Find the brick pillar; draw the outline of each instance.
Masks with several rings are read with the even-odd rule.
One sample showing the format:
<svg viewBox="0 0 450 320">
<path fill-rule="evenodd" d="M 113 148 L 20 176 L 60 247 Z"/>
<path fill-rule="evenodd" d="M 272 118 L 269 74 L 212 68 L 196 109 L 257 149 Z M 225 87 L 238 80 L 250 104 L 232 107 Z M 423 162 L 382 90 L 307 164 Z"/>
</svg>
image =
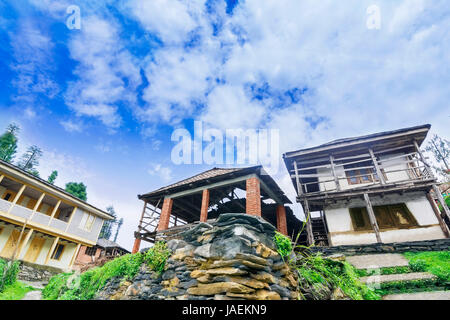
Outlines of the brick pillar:
<svg viewBox="0 0 450 320">
<path fill-rule="evenodd" d="M 209 201 L 210 193 L 208 189 L 204 189 L 206 190 L 203 190 L 202 198 L 202 202 L 200 214 L 200 221 L 202 222 L 206 222 L 208 217 L 206 216 L 208 215 Z"/>
<path fill-rule="evenodd" d="M 250 178 L 246 180 L 246 213 L 252 215 L 261 216 L 261 209 L 260 186 L 260 182 L 258 178 L 254 177 L 255 178 Z"/>
<path fill-rule="evenodd" d="M 136 237 L 132 251 L 133 254 L 139 252 L 140 249 L 141 239 L 137 238 Z"/>
<path fill-rule="evenodd" d="M 281 233 L 287 236 L 288 236 L 287 226 L 286 217 L 286 210 L 284 206 L 285 205 L 278 205 L 276 209 L 277 223 L 277 230 Z"/>
<path fill-rule="evenodd" d="M 173 203 L 173 199 L 169 198 L 165 198 L 164 201 L 157 230 L 158 231 L 167 230 L 169 226 L 170 215 L 171 213 Z"/>
</svg>

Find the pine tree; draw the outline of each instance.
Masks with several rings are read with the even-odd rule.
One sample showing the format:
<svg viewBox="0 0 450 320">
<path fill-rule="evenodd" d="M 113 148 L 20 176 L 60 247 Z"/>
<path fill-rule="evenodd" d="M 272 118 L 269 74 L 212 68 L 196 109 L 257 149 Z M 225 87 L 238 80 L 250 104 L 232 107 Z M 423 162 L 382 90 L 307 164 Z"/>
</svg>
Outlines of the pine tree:
<svg viewBox="0 0 450 320">
<path fill-rule="evenodd" d="M 114 219 L 112 220 L 105 221 L 102 228 L 100 232 L 99 238 L 110 240 L 112 233 L 112 229 L 117 220 L 117 215 L 113 207 L 111 206 L 109 206 L 106 210 L 110 215 L 114 217 Z"/>
<path fill-rule="evenodd" d="M 54 184 L 55 181 L 58 175 L 58 171 L 55 170 L 53 171 L 52 172 L 48 178 L 48 180 L 47 180 L 50 184 Z"/>
<path fill-rule="evenodd" d="M 68 182 L 65 187 L 65 191 L 66 191 L 76 197 L 84 201 L 87 201 L 87 187 L 82 183 Z"/>
<path fill-rule="evenodd" d="M 118 241 L 117 240 L 118 235 L 122 225 L 123 225 L 123 218 L 120 218 L 119 222 L 118 222 L 116 231 L 114 239 L 114 242 Z"/>
<path fill-rule="evenodd" d="M 19 126 L 12 122 L 7 128 L 4 134 L 0 136 L 0 159 L 7 162 L 11 162 L 14 158 L 17 151 L 17 144 L 18 140 L 17 135 L 20 129 Z"/>
<path fill-rule="evenodd" d="M 39 160 L 42 156 L 43 152 L 40 148 L 34 145 L 30 147 L 29 147 L 26 152 L 22 156 L 18 164 L 18 167 L 25 171 L 26 171 L 34 175 L 39 177 L 39 174 L 36 168 L 39 164 Z"/>
<path fill-rule="evenodd" d="M 439 177 L 441 177 L 443 181 L 448 181 L 450 176 L 450 168 L 449 164 L 450 160 L 450 141 L 443 139 L 437 135 L 434 135 L 432 139 L 428 143 L 425 149 L 427 152 L 431 152 L 434 156 L 435 160 L 439 166 L 433 166 L 433 168 Z"/>
</svg>

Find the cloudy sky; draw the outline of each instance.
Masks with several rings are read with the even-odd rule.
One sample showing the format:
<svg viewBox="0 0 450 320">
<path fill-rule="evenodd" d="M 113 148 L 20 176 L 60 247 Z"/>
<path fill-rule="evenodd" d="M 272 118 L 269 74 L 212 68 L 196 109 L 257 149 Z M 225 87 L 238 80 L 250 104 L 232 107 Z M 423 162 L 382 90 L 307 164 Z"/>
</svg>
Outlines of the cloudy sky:
<svg viewBox="0 0 450 320">
<path fill-rule="evenodd" d="M 47 177 L 54 168 L 60 172 L 56 184 L 63 186 L 70 181 L 83 181 L 88 187 L 88 201 L 102 208 L 112 204 L 125 222 L 118 242 L 130 249 L 142 205 L 136 196 L 212 167 L 206 164 L 176 165 L 171 161 L 171 136 L 175 129 L 185 128 L 193 134 L 194 121 L 201 121 L 205 127 L 223 130 L 235 128 L 250 129 L 274 129 L 279 131 L 279 158 L 283 152 L 316 145 L 334 139 L 429 123 L 433 132 L 448 138 L 450 109 L 450 8 L 447 0 L 349 0 L 345 1 L 329 0 L 147 0 L 71 1 L 61 0 L 1 0 L 0 8 L 0 131 L 13 121 L 21 125 L 20 152 L 33 143 L 45 151 L 39 169 L 42 177 Z M 274 177 L 293 200 L 294 191 L 283 167 Z"/>
</svg>

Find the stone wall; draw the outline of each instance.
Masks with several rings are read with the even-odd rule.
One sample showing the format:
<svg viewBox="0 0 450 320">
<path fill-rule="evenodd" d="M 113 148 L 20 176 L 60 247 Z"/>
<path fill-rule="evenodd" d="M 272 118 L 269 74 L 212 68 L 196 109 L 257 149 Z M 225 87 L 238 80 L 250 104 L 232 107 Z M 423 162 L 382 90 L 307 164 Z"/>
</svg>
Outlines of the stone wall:
<svg viewBox="0 0 450 320">
<path fill-rule="evenodd" d="M 96 299 L 103 299 L 116 300 L 121 299 L 144 300 L 174 299 L 185 300 L 195 300 L 210 299 L 219 300 L 236 299 L 265 300 L 296 299 L 298 295 L 296 291 L 297 285 L 297 280 L 276 250 L 273 239 L 276 229 L 260 217 L 244 214 L 221 214 L 217 220 L 211 223 L 199 223 L 181 228 L 176 238 L 168 241 L 168 247 L 174 252 L 167 262 L 165 271 L 160 275 L 150 270 L 143 264 L 140 271 L 132 281 L 124 282 L 119 279 L 112 279 L 98 295 Z"/>
<path fill-rule="evenodd" d="M 51 277 L 63 271 L 59 269 L 47 266 L 44 266 L 30 263 L 21 261 L 20 266 L 20 270 L 18 274 L 18 280 L 24 281 L 35 282 L 42 282 L 47 283 Z"/>
<path fill-rule="evenodd" d="M 450 239 L 440 239 L 436 240 L 418 241 L 412 242 L 390 243 L 373 244 L 363 245 L 348 245 L 344 246 L 322 247 L 312 247 L 310 251 L 317 252 L 321 252 L 326 256 L 337 254 L 342 254 L 347 256 L 380 253 L 396 253 L 409 252 L 432 251 L 441 251 L 450 250 Z"/>
</svg>

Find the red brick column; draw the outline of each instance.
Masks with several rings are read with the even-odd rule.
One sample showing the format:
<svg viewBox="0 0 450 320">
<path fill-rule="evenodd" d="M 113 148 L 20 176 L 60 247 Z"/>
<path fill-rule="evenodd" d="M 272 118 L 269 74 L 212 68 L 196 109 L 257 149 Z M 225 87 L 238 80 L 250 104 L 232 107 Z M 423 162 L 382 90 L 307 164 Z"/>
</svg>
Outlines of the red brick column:
<svg viewBox="0 0 450 320">
<path fill-rule="evenodd" d="M 173 200 L 174 199 L 169 198 L 165 198 L 164 201 L 157 230 L 158 231 L 167 230 L 169 226 L 170 215 L 172 210 Z"/>
<path fill-rule="evenodd" d="M 277 222 L 277 230 L 281 233 L 287 236 L 288 236 L 287 226 L 286 217 L 286 210 L 284 206 L 282 205 L 278 205 L 276 210 Z"/>
<path fill-rule="evenodd" d="M 210 193 L 208 189 L 204 189 L 206 190 L 203 190 L 202 198 L 202 202 L 200 214 L 200 221 L 202 222 L 206 222 L 208 217 L 207 218 L 208 213 L 209 203 Z"/>
<path fill-rule="evenodd" d="M 141 239 L 137 239 L 139 238 L 135 239 L 134 245 L 132 251 L 133 254 L 138 252 L 140 249 Z"/>
<path fill-rule="evenodd" d="M 261 216 L 261 209 L 260 186 L 260 182 L 258 178 L 254 177 L 255 178 L 250 178 L 246 180 L 246 213 L 252 215 Z"/>
</svg>

